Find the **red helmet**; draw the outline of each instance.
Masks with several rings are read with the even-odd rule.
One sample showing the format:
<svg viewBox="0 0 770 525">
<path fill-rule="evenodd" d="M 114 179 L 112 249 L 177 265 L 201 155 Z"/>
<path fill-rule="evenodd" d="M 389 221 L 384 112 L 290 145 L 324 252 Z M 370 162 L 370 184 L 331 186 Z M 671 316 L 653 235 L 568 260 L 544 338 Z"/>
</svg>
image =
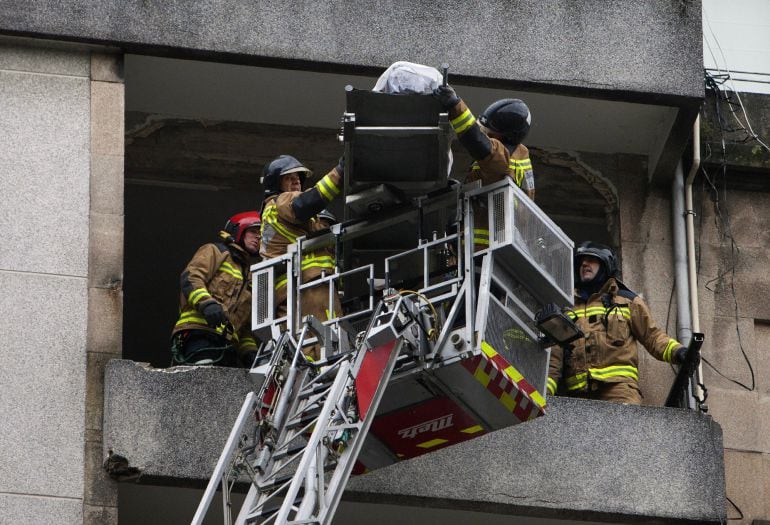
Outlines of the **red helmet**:
<svg viewBox="0 0 770 525">
<path fill-rule="evenodd" d="M 232 216 L 227 222 L 224 229 L 230 236 L 232 236 L 236 243 L 240 243 L 246 230 L 252 228 L 261 226 L 261 217 L 259 212 L 255 211 L 246 211 Z"/>
</svg>

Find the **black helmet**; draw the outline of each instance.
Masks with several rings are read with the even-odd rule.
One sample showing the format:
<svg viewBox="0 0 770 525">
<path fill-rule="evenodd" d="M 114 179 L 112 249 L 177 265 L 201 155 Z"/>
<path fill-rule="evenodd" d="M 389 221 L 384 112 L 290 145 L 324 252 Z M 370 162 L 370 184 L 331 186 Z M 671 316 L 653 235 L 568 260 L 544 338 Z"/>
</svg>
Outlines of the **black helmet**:
<svg viewBox="0 0 770 525">
<path fill-rule="evenodd" d="M 481 115 L 478 119 L 479 123 L 490 130 L 500 134 L 507 138 L 512 144 L 517 145 L 521 143 L 529 132 L 531 121 L 531 114 L 526 104 L 522 101 L 518 99 L 501 99 L 490 105 Z"/>
<path fill-rule="evenodd" d="M 330 224 L 335 224 L 339 222 L 337 218 L 327 207 L 317 214 L 318 220 L 324 220 Z"/>
<path fill-rule="evenodd" d="M 292 173 L 298 173 L 303 187 L 306 179 L 312 172 L 294 157 L 289 155 L 281 155 L 265 165 L 262 172 L 261 182 L 264 188 L 264 196 L 267 197 L 281 193 L 280 180 L 282 176 Z"/>
<path fill-rule="evenodd" d="M 574 261 L 575 279 L 576 283 L 580 282 L 579 276 L 580 260 L 583 256 L 591 256 L 600 260 L 602 267 L 594 280 L 603 284 L 609 278 L 616 276 L 618 269 L 617 258 L 613 249 L 606 245 L 590 241 L 586 241 L 577 246 L 574 257 Z"/>
</svg>

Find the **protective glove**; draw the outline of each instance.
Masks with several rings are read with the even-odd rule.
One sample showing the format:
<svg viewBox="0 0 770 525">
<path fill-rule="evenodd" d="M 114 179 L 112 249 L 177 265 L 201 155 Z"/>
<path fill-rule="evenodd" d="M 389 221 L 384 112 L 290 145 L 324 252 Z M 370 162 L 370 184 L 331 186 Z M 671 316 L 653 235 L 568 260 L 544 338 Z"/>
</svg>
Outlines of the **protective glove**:
<svg viewBox="0 0 770 525">
<path fill-rule="evenodd" d="M 461 101 L 459 97 L 451 86 L 447 85 L 440 85 L 433 91 L 433 95 L 445 109 L 451 109 Z"/>
<path fill-rule="evenodd" d="M 340 176 L 344 176 L 344 165 L 345 161 L 344 156 L 344 155 L 339 158 L 336 168 Z"/>
<path fill-rule="evenodd" d="M 258 354 L 257 350 L 250 350 L 243 353 L 240 358 L 244 366 L 251 368 Z"/>
<path fill-rule="evenodd" d="M 202 313 L 206 319 L 208 325 L 213 328 L 217 328 L 226 324 L 228 320 L 221 305 L 215 301 L 212 302 L 203 307 Z"/>
<path fill-rule="evenodd" d="M 684 362 L 687 352 L 687 347 L 681 346 L 675 351 L 673 361 L 675 365 L 680 365 Z M 695 360 L 694 365 L 697 366 L 700 361 L 700 356 L 701 355 L 697 354 Z"/>
</svg>

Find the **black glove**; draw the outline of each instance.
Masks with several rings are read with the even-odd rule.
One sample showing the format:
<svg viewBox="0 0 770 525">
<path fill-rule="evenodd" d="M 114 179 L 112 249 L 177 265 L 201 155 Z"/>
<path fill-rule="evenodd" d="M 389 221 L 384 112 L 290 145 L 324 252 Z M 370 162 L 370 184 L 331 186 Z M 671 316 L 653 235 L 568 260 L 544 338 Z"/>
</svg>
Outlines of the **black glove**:
<svg viewBox="0 0 770 525">
<path fill-rule="evenodd" d="M 240 358 L 244 366 L 251 368 L 253 365 L 258 353 L 256 350 L 250 350 L 243 353 Z"/>
<path fill-rule="evenodd" d="M 344 176 L 344 165 L 345 161 L 344 156 L 344 155 L 339 158 L 336 168 L 340 176 Z"/>
<path fill-rule="evenodd" d="M 433 91 L 433 95 L 445 109 L 450 109 L 457 105 L 460 101 L 459 97 L 451 86 L 447 85 L 441 85 Z"/>
<path fill-rule="evenodd" d="M 202 313 L 206 319 L 208 325 L 213 328 L 217 328 L 226 324 L 228 320 L 221 305 L 215 301 L 212 302 L 203 307 Z"/>
<path fill-rule="evenodd" d="M 681 346 L 674 352 L 673 363 L 679 365 L 683 364 L 687 354 L 687 347 Z M 700 361 L 700 356 L 698 352 L 693 365 L 697 366 Z"/>
</svg>

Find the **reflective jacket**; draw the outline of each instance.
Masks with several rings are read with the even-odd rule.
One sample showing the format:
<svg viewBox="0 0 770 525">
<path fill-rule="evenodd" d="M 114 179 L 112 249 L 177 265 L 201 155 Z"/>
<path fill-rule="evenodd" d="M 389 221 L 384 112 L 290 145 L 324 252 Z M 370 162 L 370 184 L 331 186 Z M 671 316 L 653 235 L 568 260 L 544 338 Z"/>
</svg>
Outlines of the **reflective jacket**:
<svg viewBox="0 0 770 525">
<path fill-rule="evenodd" d="M 240 353 L 257 349 L 257 344 L 251 332 L 251 287 L 250 270 L 251 260 L 247 252 L 240 246 L 232 242 L 232 238 L 225 232 L 221 232 L 220 236 L 223 242 L 205 244 L 198 249 L 182 273 L 180 280 L 180 316 L 172 333 L 193 329 L 216 333 L 232 338 L 232 342 Z M 232 334 L 209 327 L 202 313 L 203 309 L 213 302 L 217 302 L 222 306 L 231 326 Z"/>
<path fill-rule="evenodd" d="M 590 381 L 639 383 L 637 340 L 656 359 L 670 363 L 681 344 L 669 336 L 656 325 L 645 302 L 635 293 L 620 287 L 614 278 L 610 278 L 599 291 L 585 300 L 575 293 L 575 306 L 568 314 L 584 332 L 584 337 L 572 343 L 573 349 L 567 352 L 568 358 L 564 359 L 565 351 L 560 347 L 552 347 L 547 386 L 548 392 L 553 395 L 557 391 L 568 394 L 588 391 Z"/>
<path fill-rule="evenodd" d="M 460 101 L 455 107 L 449 110 L 449 118 L 459 140 L 476 159 L 465 182 L 480 180 L 483 186 L 497 182 L 509 177 L 514 180 L 515 184 L 526 192 L 530 199 L 534 200 L 535 188 L 533 170 L 528 150 L 523 144 L 506 146 L 502 141 L 484 135 L 470 110 L 464 102 Z M 474 213 L 474 243 L 477 250 L 489 248 L 488 216 L 485 209 L 476 205 Z M 477 158 L 488 151 L 489 146 L 489 153 L 482 158 Z M 489 145 L 479 145 L 488 141 Z"/>
<path fill-rule="evenodd" d="M 333 199 L 340 194 L 341 177 L 335 168 L 333 169 L 312 187 L 302 192 L 284 192 L 268 197 L 263 205 L 262 218 L 262 237 L 260 255 L 265 259 L 273 258 L 287 253 L 288 246 L 295 243 L 298 238 L 328 227 L 323 221 L 319 220 L 315 213 L 307 220 L 302 220 L 297 217 L 296 210 L 297 199 L 302 196 L 320 211 Z M 308 282 L 320 276 L 322 272 L 333 273 L 336 264 L 333 252 L 327 248 L 303 253 L 301 265 L 303 282 Z M 277 277 L 275 286 L 276 294 L 275 301 L 277 305 L 285 301 L 286 295 L 286 275 Z"/>
</svg>

